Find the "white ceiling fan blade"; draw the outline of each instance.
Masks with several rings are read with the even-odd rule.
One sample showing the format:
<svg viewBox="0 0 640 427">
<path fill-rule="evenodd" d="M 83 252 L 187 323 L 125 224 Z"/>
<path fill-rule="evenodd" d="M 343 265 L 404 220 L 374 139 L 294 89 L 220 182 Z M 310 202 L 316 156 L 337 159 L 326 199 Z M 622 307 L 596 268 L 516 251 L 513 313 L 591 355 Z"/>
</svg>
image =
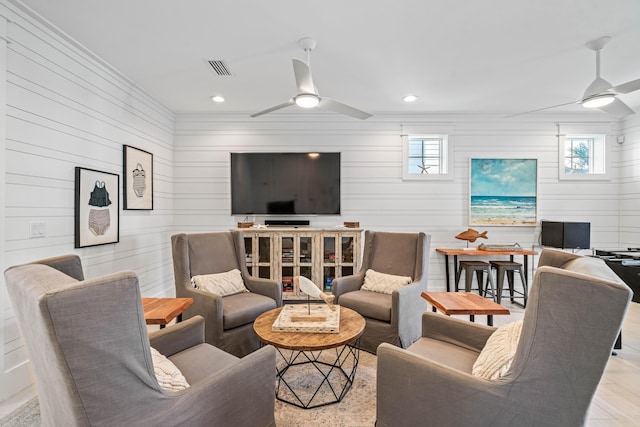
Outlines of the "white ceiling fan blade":
<svg viewBox="0 0 640 427">
<path fill-rule="evenodd" d="M 292 105 L 296 103 L 295 102 L 292 98 L 290 100 L 286 102 L 269 108 L 253 114 L 249 117 L 256 117 L 287 107 Z"/>
<path fill-rule="evenodd" d="M 640 89 L 640 78 L 620 85 L 615 86 L 609 89 L 608 92 L 612 92 L 618 94 L 626 94 Z"/>
<path fill-rule="evenodd" d="M 352 107 L 329 98 L 322 97 L 319 104 L 318 103 L 318 108 L 346 115 L 363 120 L 373 116 L 370 114 Z"/>
<path fill-rule="evenodd" d="M 580 103 L 582 101 L 574 101 L 570 102 L 547 107 L 540 108 L 538 109 L 528 111 L 507 116 L 504 118 L 509 118 L 527 114 L 545 110 L 552 109 L 558 107 L 567 105 Z"/>
<path fill-rule="evenodd" d="M 297 88 L 299 93 L 305 93 L 314 94 L 316 93 L 311 74 L 309 66 L 304 62 L 297 59 L 292 59 Z"/>
<path fill-rule="evenodd" d="M 613 102 L 607 105 L 598 108 L 608 113 L 613 115 L 622 117 L 627 115 L 634 114 L 634 111 L 623 102 L 620 99 L 616 98 Z"/>
</svg>

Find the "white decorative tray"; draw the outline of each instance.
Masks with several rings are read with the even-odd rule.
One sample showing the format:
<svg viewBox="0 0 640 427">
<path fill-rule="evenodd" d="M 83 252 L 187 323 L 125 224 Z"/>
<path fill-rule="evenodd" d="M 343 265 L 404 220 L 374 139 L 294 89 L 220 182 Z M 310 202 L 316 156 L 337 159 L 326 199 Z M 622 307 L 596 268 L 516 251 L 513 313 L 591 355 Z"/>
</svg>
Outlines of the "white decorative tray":
<svg viewBox="0 0 640 427">
<path fill-rule="evenodd" d="M 339 306 L 335 305 L 335 310 L 331 310 L 327 304 L 288 304 L 283 306 L 282 310 L 272 327 L 272 331 L 277 332 L 296 332 L 319 333 L 339 333 L 340 310 Z M 307 317 L 308 321 L 304 320 Z"/>
</svg>

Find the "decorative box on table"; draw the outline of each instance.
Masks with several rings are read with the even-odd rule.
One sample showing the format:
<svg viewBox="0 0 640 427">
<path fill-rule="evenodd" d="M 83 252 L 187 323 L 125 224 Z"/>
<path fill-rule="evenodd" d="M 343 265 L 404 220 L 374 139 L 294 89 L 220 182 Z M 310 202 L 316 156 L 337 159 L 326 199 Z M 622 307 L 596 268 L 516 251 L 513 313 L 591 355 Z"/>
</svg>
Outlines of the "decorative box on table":
<svg viewBox="0 0 640 427">
<path fill-rule="evenodd" d="M 334 311 L 326 304 L 285 304 L 282 309 L 281 312 L 271 328 L 275 332 L 295 332 L 318 333 L 339 333 L 340 307 L 336 305 Z"/>
</svg>

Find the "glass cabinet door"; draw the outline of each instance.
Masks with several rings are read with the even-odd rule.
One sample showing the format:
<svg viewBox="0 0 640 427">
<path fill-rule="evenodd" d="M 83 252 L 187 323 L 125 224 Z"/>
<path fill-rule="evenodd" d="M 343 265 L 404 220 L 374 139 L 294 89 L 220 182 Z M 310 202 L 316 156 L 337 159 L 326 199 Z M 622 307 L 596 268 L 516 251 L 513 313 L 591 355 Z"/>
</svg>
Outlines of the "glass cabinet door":
<svg viewBox="0 0 640 427">
<path fill-rule="evenodd" d="M 331 292 L 332 290 L 332 282 L 335 277 L 336 269 L 336 267 L 326 266 L 323 269 L 323 290 L 326 292 Z"/>
<path fill-rule="evenodd" d="M 349 263 L 349 264 L 354 262 L 354 237 L 350 236 L 341 236 L 341 259 L 343 263 Z"/>
<path fill-rule="evenodd" d="M 257 256 L 258 260 L 257 265 L 258 273 L 258 277 L 263 278 L 270 279 L 274 278 L 271 264 L 272 262 L 272 238 L 269 236 L 259 236 L 257 239 L 258 248 L 257 246 Z"/>
<path fill-rule="evenodd" d="M 294 236 L 282 236 L 281 241 L 281 259 L 282 265 L 292 265 L 295 263 Z"/>
<path fill-rule="evenodd" d="M 294 290 L 294 285 L 293 281 L 294 275 L 294 266 L 283 266 L 281 272 L 282 270 L 282 278 L 281 280 L 283 293 L 292 293 Z M 286 294 L 282 296 L 286 298 Z"/>
<path fill-rule="evenodd" d="M 313 243 L 312 245 L 313 240 L 311 236 L 301 236 L 299 239 L 299 243 L 300 247 L 299 252 L 299 260 L 300 264 L 311 264 L 313 260 L 312 255 L 313 257 Z"/>
<path fill-rule="evenodd" d="M 249 274 L 253 276 L 253 237 L 244 237 L 245 251 L 245 260 L 247 268 Z"/>
<path fill-rule="evenodd" d="M 325 264 L 336 264 L 336 237 L 327 237 L 325 236 L 323 240 L 323 260 Z"/>
<path fill-rule="evenodd" d="M 271 263 L 271 237 L 258 237 L 258 262 L 263 263 Z"/>
</svg>

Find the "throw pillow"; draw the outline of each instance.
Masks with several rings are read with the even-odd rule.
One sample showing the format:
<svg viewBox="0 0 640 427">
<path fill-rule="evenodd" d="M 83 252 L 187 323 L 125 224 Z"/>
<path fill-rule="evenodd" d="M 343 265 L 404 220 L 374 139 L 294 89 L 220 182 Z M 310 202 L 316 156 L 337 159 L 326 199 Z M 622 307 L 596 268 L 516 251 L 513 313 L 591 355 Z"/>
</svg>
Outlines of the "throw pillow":
<svg viewBox="0 0 640 427">
<path fill-rule="evenodd" d="M 227 272 L 204 275 L 197 275 L 192 277 L 191 282 L 195 288 L 200 289 L 222 296 L 231 295 L 244 292 L 249 292 L 245 286 L 240 272 L 237 268 Z"/>
<path fill-rule="evenodd" d="M 161 388 L 168 391 L 179 391 L 189 387 L 189 384 L 178 368 L 170 360 L 151 346 L 151 352 L 155 375 Z"/>
<path fill-rule="evenodd" d="M 510 369 L 518 344 L 521 333 L 523 320 L 519 320 L 500 327 L 490 336 L 472 368 L 472 374 L 476 376 L 491 380 L 497 379 L 503 376 Z"/>
<path fill-rule="evenodd" d="M 361 289 L 376 292 L 388 294 L 392 294 L 392 292 L 412 282 L 411 277 L 394 275 L 377 272 L 371 269 L 368 269 L 365 274 L 364 282 Z"/>
</svg>

